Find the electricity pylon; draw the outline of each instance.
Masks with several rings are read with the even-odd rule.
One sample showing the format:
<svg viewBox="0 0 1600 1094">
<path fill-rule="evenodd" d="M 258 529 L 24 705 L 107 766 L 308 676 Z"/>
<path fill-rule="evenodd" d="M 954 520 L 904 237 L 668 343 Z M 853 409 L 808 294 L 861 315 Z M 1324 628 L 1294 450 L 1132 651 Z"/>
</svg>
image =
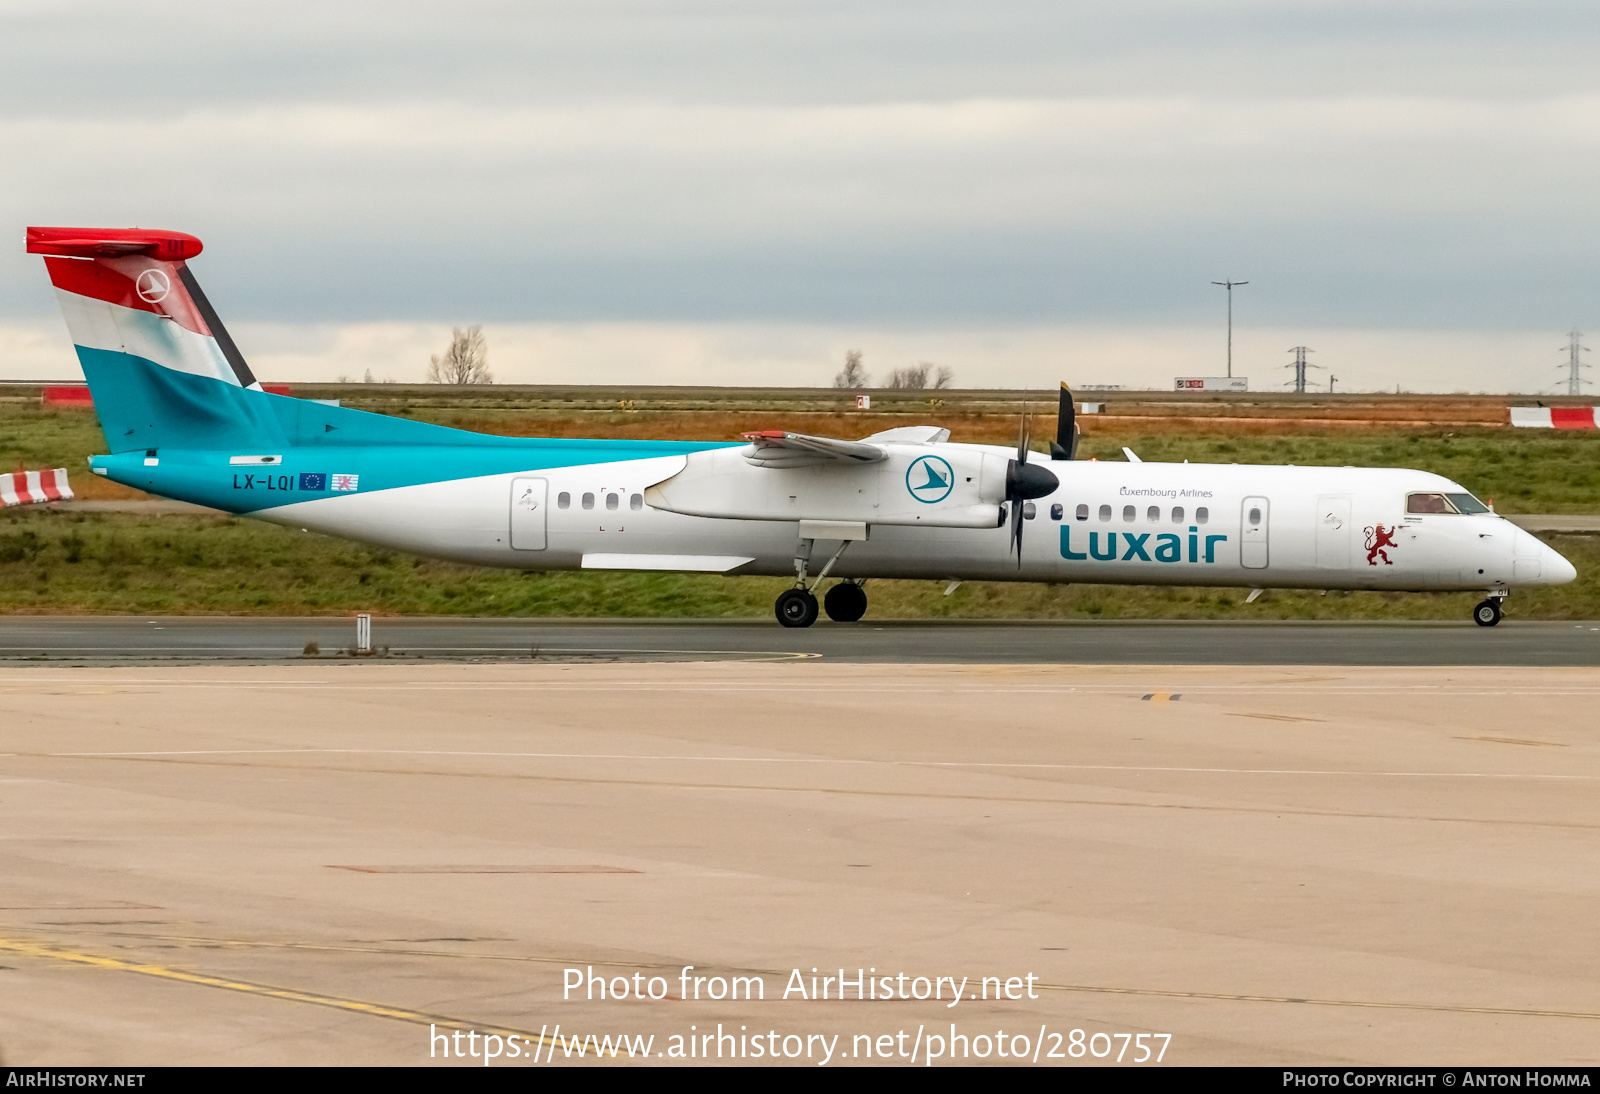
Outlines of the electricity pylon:
<svg viewBox="0 0 1600 1094">
<path fill-rule="evenodd" d="M 1568 371 L 1568 396 L 1577 396 L 1581 394 L 1581 385 L 1593 383 L 1582 377 L 1581 371 L 1593 367 L 1581 361 L 1581 353 L 1589 352 L 1589 348 L 1581 345 L 1581 331 L 1574 330 L 1569 333 L 1569 344 L 1565 347 L 1569 356 L 1568 364 L 1564 366 Z"/>
<path fill-rule="evenodd" d="M 1307 369 L 1323 367 L 1310 364 L 1306 359 L 1306 354 L 1314 351 L 1304 346 L 1297 346 L 1287 351 L 1296 354 L 1295 361 L 1291 364 L 1283 367 L 1295 369 L 1294 380 L 1286 382 L 1285 387 L 1292 383 L 1296 394 L 1304 394 L 1307 389 Z"/>
</svg>

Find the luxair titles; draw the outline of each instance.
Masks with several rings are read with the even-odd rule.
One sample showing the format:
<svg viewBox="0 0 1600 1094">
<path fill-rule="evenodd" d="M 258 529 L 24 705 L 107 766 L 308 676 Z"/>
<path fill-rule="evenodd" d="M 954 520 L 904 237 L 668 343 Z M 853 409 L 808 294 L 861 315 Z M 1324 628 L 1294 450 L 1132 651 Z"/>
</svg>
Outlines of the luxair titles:
<svg viewBox="0 0 1600 1094">
<path fill-rule="evenodd" d="M 1188 525 L 1187 536 L 1177 533 L 1088 531 L 1086 551 L 1073 550 L 1071 523 L 1062 523 L 1060 553 L 1066 560 L 1131 561 L 1170 563 L 1187 562 L 1215 564 L 1216 545 L 1230 538 L 1225 534 L 1200 534 L 1198 525 Z M 1213 492 L 1205 490 L 1121 487 L 1119 495 L 1125 497 L 1185 499 L 1190 498 L 1211 499 Z"/>
</svg>

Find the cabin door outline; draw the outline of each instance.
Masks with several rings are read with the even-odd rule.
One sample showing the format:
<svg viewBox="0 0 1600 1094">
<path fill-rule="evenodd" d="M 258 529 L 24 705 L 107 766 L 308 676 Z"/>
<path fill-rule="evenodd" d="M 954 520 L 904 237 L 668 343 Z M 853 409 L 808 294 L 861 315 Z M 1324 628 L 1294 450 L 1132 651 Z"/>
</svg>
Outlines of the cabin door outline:
<svg viewBox="0 0 1600 1094">
<path fill-rule="evenodd" d="M 512 480 L 510 499 L 510 540 L 512 548 L 518 550 L 544 550 L 547 545 L 548 480 L 544 478 L 519 477 Z"/>
<path fill-rule="evenodd" d="M 1252 569 L 1265 569 L 1269 563 L 1270 502 L 1266 497 L 1254 496 L 1244 498 L 1241 508 L 1240 543 L 1240 561 L 1242 567 Z"/>
</svg>

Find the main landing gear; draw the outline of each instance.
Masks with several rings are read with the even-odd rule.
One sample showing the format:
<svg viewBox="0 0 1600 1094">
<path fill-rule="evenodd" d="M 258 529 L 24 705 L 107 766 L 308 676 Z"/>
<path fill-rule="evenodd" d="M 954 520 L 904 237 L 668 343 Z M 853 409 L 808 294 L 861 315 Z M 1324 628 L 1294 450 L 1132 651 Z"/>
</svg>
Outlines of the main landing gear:
<svg viewBox="0 0 1600 1094">
<path fill-rule="evenodd" d="M 844 623 L 856 622 L 862 618 L 867 608 L 867 598 L 862 585 L 847 581 L 836 585 L 828 591 L 824 598 L 824 609 L 831 620 Z"/>
<path fill-rule="evenodd" d="M 842 623 L 856 622 L 864 616 L 867 606 L 867 597 L 862 584 L 846 581 L 836 585 L 828 591 L 823 599 L 822 606 L 831 620 Z M 791 587 L 780 594 L 775 605 L 775 617 L 784 627 L 801 628 L 811 626 L 819 616 L 818 600 L 808 589 Z"/>
<path fill-rule="evenodd" d="M 796 586 L 781 593 L 775 602 L 775 616 L 781 625 L 791 628 L 809 627 L 818 619 L 819 603 L 812 590 L 825 578 L 851 541 L 843 541 L 816 579 L 807 584 L 807 571 L 813 540 L 801 539 L 795 558 Z M 831 588 L 824 598 L 823 606 L 832 620 L 839 622 L 855 622 L 865 614 L 868 599 L 860 582 L 844 581 Z"/>
<path fill-rule="evenodd" d="M 809 627 L 817 620 L 819 611 L 817 598 L 804 588 L 791 588 L 780 594 L 775 603 L 775 614 L 779 623 L 786 627 L 795 628 Z"/>
<path fill-rule="evenodd" d="M 1502 619 L 1501 597 L 1491 597 L 1476 605 L 1473 612 L 1473 619 L 1476 624 L 1483 627 L 1493 627 Z"/>
</svg>

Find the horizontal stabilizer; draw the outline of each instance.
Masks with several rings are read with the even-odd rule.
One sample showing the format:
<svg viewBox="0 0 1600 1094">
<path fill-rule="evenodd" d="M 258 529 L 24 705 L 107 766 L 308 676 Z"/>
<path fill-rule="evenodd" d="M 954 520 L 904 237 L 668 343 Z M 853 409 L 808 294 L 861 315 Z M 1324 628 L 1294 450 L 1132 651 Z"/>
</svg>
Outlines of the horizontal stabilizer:
<svg viewBox="0 0 1600 1094">
<path fill-rule="evenodd" d="M 185 233 L 161 230 L 57 227 L 27 227 L 27 253 L 86 258 L 99 258 L 141 255 L 164 261 L 182 261 L 201 254 L 203 246 L 198 238 Z"/>
</svg>

